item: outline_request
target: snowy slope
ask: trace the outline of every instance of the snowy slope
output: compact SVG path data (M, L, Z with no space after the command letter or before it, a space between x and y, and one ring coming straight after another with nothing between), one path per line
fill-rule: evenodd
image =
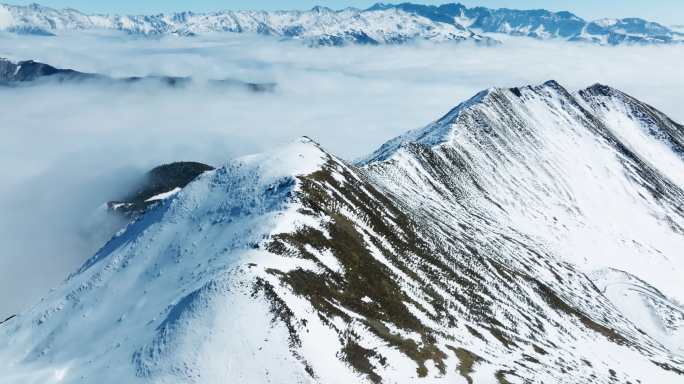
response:
M473 181L466 184L453 186L464 199L457 204L475 205L479 209L485 208L499 220L509 220L511 226L544 241L566 259L589 270L614 267L637 275L678 299L684 299L684 289L679 278L684 270L684 259L679 256L684 248L684 184L681 178L682 160L663 133L672 131L672 138L682 134L682 128L652 108L613 90L607 93L621 96L604 96L608 100L591 99L598 89L610 89L603 86L594 86L573 96L554 81L541 86L516 89L491 89L462 104L441 119L423 129L411 132L386 144L371 157L372 161L413 162L416 156L405 143L416 143L428 146L441 157L456 156L465 165L454 174L443 175L449 184L454 179ZM638 120L625 101L652 112L652 120ZM407 182L389 183L403 188Z
M0 370L2 383L264 383L523 383L679 383L684 374L681 334L681 251L684 244L681 185L649 157L655 150L673 151L662 138L643 148L641 135L658 136L650 132L681 133L681 127L646 105L604 86L594 86L573 96L553 81L539 86L484 91L431 124L389 142L361 164L345 163L306 138L266 153L233 160L217 170L206 172L183 189L153 206L109 242L95 256L32 309L0 325ZM630 110L650 111L653 121L624 125L606 117L604 107L618 114Z
M684 354L684 306L668 298L659 291L645 282L625 272L612 269L607 269L594 272L591 277L597 286L625 316L646 333L652 336L679 355Z
M278 224L294 225L299 215L288 208L284 197L294 189L292 175L311 172L323 160L315 147L297 142L283 151L264 158L245 158L208 173L129 227L105 246L59 289L53 291L43 302L21 317L25 321L7 324L2 340L3 382L29 383L70 382L132 382L136 378L153 377L160 382L180 377L190 381L198 378L218 382L227 375L237 381L259 382L270 369L272 379L281 382L296 382L307 373L290 352L288 331L285 325L275 323L266 294L256 298L257 288L241 283L252 275L247 261L258 261L262 256L251 248Z

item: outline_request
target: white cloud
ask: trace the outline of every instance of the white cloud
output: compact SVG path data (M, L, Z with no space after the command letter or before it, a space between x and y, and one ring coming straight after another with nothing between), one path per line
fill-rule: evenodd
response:
M472 45L420 45L388 47L311 48L248 35L217 35L199 38L140 39L121 35L70 34L51 38L1 35L0 57L38 60L62 67L119 76L156 74L278 82L277 91L271 95L193 87L185 90L142 87L49 86L0 90L0 165L0 178L4 183L0 197L0 316L21 309L74 269L104 241L112 225L93 221L92 212L99 204L113 197L142 171L160 163L178 160L194 160L218 164L240 154L258 151L300 135L312 136L333 152L350 159L362 156L393 136L428 123L479 90L493 86L515 86L555 79L573 91L599 81L621 89L684 121L680 93L684 86L684 75L679 67L684 60L682 47L604 47L509 38L501 47L476 47Z
M14 22L13 17L7 8L1 4L0 5L0 28L6 28L12 26L13 22Z

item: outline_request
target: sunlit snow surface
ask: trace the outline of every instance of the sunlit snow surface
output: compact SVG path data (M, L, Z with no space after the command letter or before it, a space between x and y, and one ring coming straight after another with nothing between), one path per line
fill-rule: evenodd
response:
M33 4L26 6L0 5L0 30L6 29L13 32L46 35L57 33L67 30L110 29L138 35L159 36L164 34L190 36L211 32L257 33L288 39L300 39L314 45L341 45L347 43L372 44L398 44L416 40L447 41L473 41L490 44L498 41L483 34L495 33L546 39L556 38L576 42L588 42L606 45L631 44L677 44L684 40L684 35L659 24L638 18L606 19L589 22L569 12L551 12L544 10L489 9L482 7L469 8L455 3L436 6L407 3L395 4L378 3L365 10L348 7L337 11L325 7L317 6L307 11L298 10L280 11L222 11L207 13L181 12L166 14L127 16L99 14L89 15L70 8L60 10Z
M572 95L552 81L537 87L486 90L427 127L391 141L362 164L352 165L336 159L306 137L267 153L240 158L203 175L182 190L160 202L103 247L82 268L30 310L0 326L0 383L348 383L381 381L388 383L468 383L519 382L542 383L679 383L683 376L681 282L684 243L683 186L678 177L681 127L624 95L596 86Z
M249 251L249 244L258 242L273 229L297 225L298 216L288 209L285 196L295 187L293 175L310 173L322 163L323 153L303 139L273 153L238 159L215 171L207 173L114 238L75 275L22 317L27 323L9 325L1 330L0 343L3 366L2 382L23 383L78 382L128 382L136 377L152 377L160 382L175 382L178 376L201 377L208 382L220 383L227 377L242 382L260 382L269 375L276 382L296 382L302 371L288 349L287 333L279 326L272 325L267 302L251 298L250 288L230 276L238 273L251 274L244 261L264 258L258 253ZM281 353L272 348L280 345Z
M201 14L191 12L138 16L112 15L88 15L73 9L58 10L37 5L27 6L12 6L0 4L0 30L8 28L21 28L50 33L71 30L118 30L133 34L153 36L170 35L192 36L214 32L255 33L279 37L284 39L295 38L312 45L341 45L347 43L374 44L392 44L415 40L428 40L437 42L454 41L469 41L495 43L495 40L473 32L460 25L435 21L420 15L396 9L366 11L350 8L336 11L323 7L317 7L308 11L224 11Z
M684 271L684 244L682 208L682 190L684 186L684 161L672 148L649 133L647 124L626 113L625 101L618 97L590 96L591 88L575 98L555 83L548 83L543 86L519 89L520 97L510 90L492 89L461 105L441 119L425 128L395 139L369 158L373 160L390 158L400 162L413 160L402 145L417 141L442 149L456 149L467 161L465 174L455 176L475 179L478 184L462 183L464 198L459 204L486 207L498 220L539 239L565 259L583 267L588 271L611 266L633 273L654 284L672 297L684 301L684 287L680 277ZM661 199L648 191L653 182L669 186ZM406 182L386 183L392 188L404 189ZM594 102L595 111L585 104L582 97ZM404 169L411 169L412 165L398 165ZM652 123L651 129L658 129L658 123ZM655 180L642 180L649 175ZM474 190L474 185L486 192Z
M591 278L604 293L616 306L622 312L641 329L678 354L684 354L684 306L670 300L659 291L645 282L625 272L613 269L598 270L591 274Z
M181 188L177 187L173 189L172 190L155 195L145 200L145 202L148 202L162 200L169 198L181 191ZM113 209L116 209L119 204L115 204Z

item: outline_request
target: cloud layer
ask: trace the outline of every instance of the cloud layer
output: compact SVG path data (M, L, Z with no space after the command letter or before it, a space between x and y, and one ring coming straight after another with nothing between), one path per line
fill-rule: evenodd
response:
M217 35L195 38L141 39L112 34L69 34L52 38L0 35L0 58L34 59L58 66L119 77L154 74L278 82L275 94L254 94L239 90L218 90L198 86L183 90L138 86L48 86L0 90L0 165L3 186L0 193L0 317L22 309L66 276L101 245L118 223L95 213L99 205L121 193L141 172L161 163L179 160L201 161L216 165L239 155L259 151L301 135L310 135L331 151L350 160L365 155L391 137L434 120L461 101L485 88L517 86L555 79L573 91L600 82L622 89L682 122L681 91L684 87L684 73L679 69L684 57L681 47L605 47L510 38L500 47L480 47L464 44L329 48L311 49L298 44L245 35Z

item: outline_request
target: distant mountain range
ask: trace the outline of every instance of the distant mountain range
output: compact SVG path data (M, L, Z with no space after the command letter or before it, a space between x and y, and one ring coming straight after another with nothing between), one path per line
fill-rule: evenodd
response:
M31 60L13 62L4 58L0 58L0 87L13 87L51 83L72 83L95 82L114 84L153 84L178 88L198 83L192 78L176 76L143 76L115 78L100 74L80 72L72 69L57 68L47 64ZM272 83L255 83L232 79L213 79L207 81L207 85L223 87L236 87L255 92L266 92L273 91L276 85Z
M356 44L398 44L417 40L442 41L470 41L482 44L496 44L500 41L484 34L499 33L543 39L558 39L607 45L632 44L668 44L684 42L684 34L659 24L638 18L610 19L587 21L569 12L552 12L545 10L492 9L481 7L470 8L457 3L432 6L408 3L396 4L379 3L365 10L350 8L335 10L324 7L316 7L307 11L223 11L208 13L185 12L169 14L127 16L102 14L88 15L73 9L55 9L35 4L24 6L0 5L0 30L13 33L37 35L52 35L62 31L77 30L106 29L147 36L176 35L190 36L213 32L254 33L304 41L313 46Z

